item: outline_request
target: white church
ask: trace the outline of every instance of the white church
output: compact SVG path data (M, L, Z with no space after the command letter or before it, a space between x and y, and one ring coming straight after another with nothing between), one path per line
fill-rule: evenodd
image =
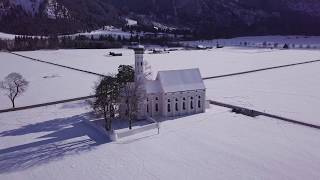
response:
M144 70L144 54L145 48L140 45L134 48L135 55L135 84L142 82L141 89L142 93L144 93L145 100L139 103L138 119L143 119L147 117L158 117L162 118L182 116L190 115L205 112L206 89L199 70L198 68L194 69L173 70L165 71L159 71L155 80L149 80L145 79ZM125 116L126 106L120 106L120 110L121 116Z

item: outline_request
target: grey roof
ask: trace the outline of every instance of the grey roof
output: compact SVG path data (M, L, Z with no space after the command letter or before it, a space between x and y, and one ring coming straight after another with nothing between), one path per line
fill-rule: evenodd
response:
M156 80L148 80L145 82L146 88L146 93L149 94L153 94L160 93L161 91L161 89L160 82Z
M205 89L205 86L198 68L194 69L174 70L166 71L162 71L158 72L157 79L160 83L162 92L166 93L171 92L187 91Z

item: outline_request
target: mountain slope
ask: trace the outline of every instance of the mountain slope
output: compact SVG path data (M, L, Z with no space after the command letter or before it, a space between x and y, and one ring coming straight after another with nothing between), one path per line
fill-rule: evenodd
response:
M15 33L31 33L38 34L42 32L49 33L55 33L60 32L67 33L87 29L93 29L103 25L115 25L120 26L124 24L123 17L130 17L139 20L140 23L147 25L153 22L159 22L170 26L188 28L193 29L199 37L252 35L277 34L297 34L320 35L320 2L317 0L147 0L53 0L1 0L4 2L0 6L0 31ZM21 29L21 24L22 24L31 30ZM9 26L2 26L7 23Z
M320 9L320 2L315 0L154 0L146 2L142 0L114 0L115 6L121 9L123 13L128 13L133 12L145 15L156 20L171 24L188 26L194 28L201 34L215 34L219 36L238 35L277 34L318 34L320 29L320 19L319 15Z
M119 19L115 10L108 2L100 0L24 0L4 0L0 5L0 31L18 34L44 34L67 33L72 33L80 30L93 29L100 27L107 24L115 25L119 25L121 21Z

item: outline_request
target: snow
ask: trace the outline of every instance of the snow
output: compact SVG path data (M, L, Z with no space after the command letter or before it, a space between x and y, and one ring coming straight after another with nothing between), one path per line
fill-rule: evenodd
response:
M296 120L320 125L320 121L318 117L320 117L319 106L320 108L320 76L319 72L320 66L320 62L315 62L317 63L308 64L261 72L244 75L211 80L206 80L205 82L207 89L208 98L213 99L218 101L262 111L273 114L279 115Z
M161 91L161 86L159 81L155 80L147 80L145 84L147 85L145 85L146 89L146 93L149 94L153 94L160 93Z
M135 26L139 23L137 21L129 18L126 18L127 24L129 26Z
M65 35L68 36L75 38L75 37L80 35L90 37L88 38L94 37L92 38L97 39L101 36L107 36L109 35L115 38L119 38L117 37L119 36L123 38L129 39L131 37L131 33L129 32L122 31L122 29L111 26L105 26L104 28L96 30L90 32L78 33L70 35Z
M199 68L203 77L213 76L238 72L267 67L295 63L319 59L320 55L320 51L310 50L287 50L265 49L228 47L228 48L208 50L191 50L173 51L166 54L145 54L145 59L151 66L155 76L158 71L169 70L184 69ZM97 50L61 50L48 50L16 52L20 54L56 63L104 74L108 72L115 73L120 64L134 65L134 54L132 50L123 49ZM113 57L107 56L110 51L117 53L123 53L123 57Z
M70 70L46 64L32 61L18 56L13 55L8 53L0 52L0 81L2 81L6 76L12 72L16 72L19 73L29 81L29 86L27 90L24 95L16 99L16 106L23 106L67 99L90 95L93 91L94 82L99 78L96 76L80 72ZM0 109L10 108L11 104L10 100L5 96L3 91L0 91Z
M160 82L161 87L164 93L173 92L180 92L194 90L201 90L205 89L205 88L199 69L185 69L183 70L159 71L158 73L157 80L161 81Z
M0 114L0 180L39 179L185 179L302 179L315 180L320 179L320 130L260 116L254 118L232 113L229 109L213 106L205 113L173 119L162 122L159 136L155 131L149 131L122 139L112 143L83 121L92 119L89 106L82 101L9 113ZM320 125L318 108L320 104L319 61L315 63L289 67L218 79L206 80L207 98L262 111L302 121ZM228 47L226 48L209 50L175 51L168 54L146 54L145 58L153 68L154 73L164 70L199 68L203 77L239 72L273 66L320 59L320 51L312 50L286 50ZM0 80L13 71L19 72L30 81L30 87L25 95L17 99L19 105L36 103L88 95L92 92L92 86L96 76L32 61L6 53L0 53ZM31 57L104 74L116 72L119 64L134 64L134 55L132 50L118 49L114 50L64 50L17 52ZM122 57L107 57L109 51L124 53ZM9 106L8 100L0 95L0 107Z
M15 35L11 34L4 33L0 32L0 39L7 40L13 40L15 37Z
M316 109L319 105L317 92L319 92L319 83L315 77L318 77L316 67L320 65L316 63L308 65L302 65L295 67L289 67L276 70L214 80L205 81L209 98L232 104L239 105L288 117L298 120L318 124L316 117L317 113ZM319 59L320 55L320 51L310 50L284 50L228 47L228 48L208 50L198 50L188 51L184 50L171 52L167 54L145 54L145 58L152 67L153 73L155 76L158 71L195 68L199 68L203 77L233 73L267 67L307 61ZM114 49L112 50L49 50L18 52L18 53L40 59L103 74L116 73L117 69L120 64L134 64L134 54L132 50L120 49ZM55 73L49 73L46 69L41 75L37 75L37 79L41 78L41 82L50 81L56 81L50 86L40 83L32 85L36 91L31 89L27 91L26 95L17 99L18 105L27 105L50 100L60 100L64 98L68 98L88 95L92 93L92 87L97 77L89 75L58 68L59 72ZM67 74L79 74L84 79L83 83L77 83L79 78L75 75L71 79L60 81L65 76L49 79L43 79L42 76L49 76L60 73L60 70ZM17 71L14 67L10 68L1 65L4 70L1 71L0 79L3 79L6 75L12 71ZM6 103L0 103L0 107L9 107L10 105L6 97L0 95L1 101ZM122 57L111 57L107 55L110 51L123 53ZM58 87L65 87L74 91L66 91L58 92L51 86ZM34 76L33 68L20 68L25 71L31 70L28 79ZM3 63L9 60L9 58L0 56ZM57 70L57 67L45 65L45 66ZM301 69L296 72L291 72L296 68ZM31 62L24 62L30 65L36 64ZM37 64L39 71L42 64ZM11 55L10 58L20 58ZM44 90L39 93L40 88ZM10 61L11 64L17 61ZM20 64L25 61L19 61ZM37 94L41 94L38 98ZM55 94L53 98L51 94Z
M275 179L319 179L320 175L318 170L320 163L320 156L318 152L320 145L320 131L263 117L253 118L232 114L228 109L213 107L206 113L163 122L159 135L151 131L114 142L105 141L95 130L80 121L88 117L84 112L88 110L84 106L70 103L63 106L59 105L12 113L0 114L0 150L0 176L1 180L38 179L155 179Z
M58 19L66 18L70 18L71 16L68 9L64 6L60 4L55 0L48 0L45 9L45 11L49 19L55 19L60 18Z

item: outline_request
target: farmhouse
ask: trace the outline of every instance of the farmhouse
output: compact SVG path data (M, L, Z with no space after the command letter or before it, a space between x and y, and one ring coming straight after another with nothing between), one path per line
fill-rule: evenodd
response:
M139 103L137 119L142 119L148 117L172 117L190 115L205 112L206 89L199 70L198 68L194 69L173 70L167 71L159 71L155 80L146 80L144 74L144 46L138 46L134 48L135 54L135 85L140 84L139 93L144 94L145 100ZM120 113L125 117L126 107L125 105L120 107Z

